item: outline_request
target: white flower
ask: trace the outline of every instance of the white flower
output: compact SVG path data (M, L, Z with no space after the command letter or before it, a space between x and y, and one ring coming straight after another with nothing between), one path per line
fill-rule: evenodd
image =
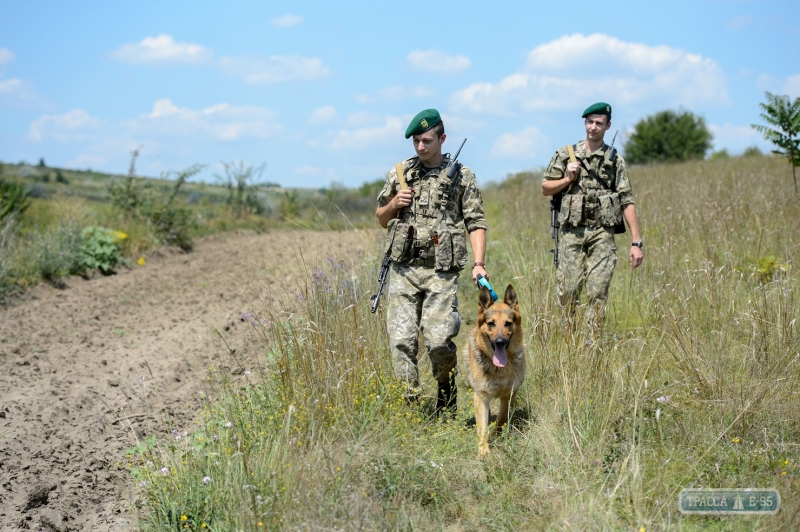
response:
M225 423L225 427L227 428L231 428L233 427L233 423L229 421L230 422Z
M211 478L209 476L205 476L202 480L204 484L208 484L210 482Z
M656 399L656 401L662 404L669 404L671 400L671 396L661 396Z
M162 475L166 476L167 475L169 474L169 471L167 467L162 467L160 471Z

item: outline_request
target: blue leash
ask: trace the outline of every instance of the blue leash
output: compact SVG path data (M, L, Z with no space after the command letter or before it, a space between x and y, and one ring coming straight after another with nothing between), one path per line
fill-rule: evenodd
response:
M498 297L491 285L488 281L482 274L478 274L476 280L477 278L477 283L478 287L485 287L490 293L492 301L493 302L497 301Z

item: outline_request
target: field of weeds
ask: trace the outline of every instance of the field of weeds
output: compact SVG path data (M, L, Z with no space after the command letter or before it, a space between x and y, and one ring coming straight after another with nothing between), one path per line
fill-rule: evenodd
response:
M632 169L631 174L645 247L645 264L633 272L627 266L629 234L618 237L619 262L611 290L607 323L601 342L589 347L579 332L571 336L563 327L555 303L548 205L535 174L521 174L483 190L490 225L487 263L495 289L513 283L521 300L530 371L514 405L511 426L492 446L488 459L478 459L471 398L461 372L458 418L452 422L431 421L431 396L419 407L408 407L392 378L383 316L370 315L368 295L374 291L379 255L364 264L320 264L302 293L255 302L243 319L250 323L255 350L232 345L222 330L198 392L210 399L193 430L177 430L167 439L146 438L128 452L131 474L140 488L139 526L144 530L681 530L788 530L800 528L800 355L797 257L800 213L787 162L767 156ZM724 518L680 515L677 502L680 489L692 487L774 487L781 493L782 507L776 516ZM476 316L477 292L462 278L460 302L463 322L460 343ZM250 384L235 388L216 368L238 363ZM435 395L428 362L423 359L426 393Z
M149 256L165 247L176 247L189 252L198 237L237 230L264 232L274 229L340 230L372 224L374 202L382 183L367 183L356 189L348 189L335 184L325 189L285 189L274 183L260 181L261 170L241 163L225 164L225 174L212 184L193 182L188 180L201 169L197 166L165 174L156 179L137 176L136 169L137 151L133 153L128 175L110 175L97 172L51 168L44 165L0 164L0 304L43 281L60 287L65 276L78 274L89 276L96 272L98 263L107 266L99 270L109 274L115 267L143 265ZM104 243L91 238L101 232L114 236ZM102 244L108 248L98 257ZM6 190L16 193L14 199Z

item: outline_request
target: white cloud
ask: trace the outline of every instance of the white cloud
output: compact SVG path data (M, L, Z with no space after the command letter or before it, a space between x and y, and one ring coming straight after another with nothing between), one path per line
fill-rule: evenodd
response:
M96 131L103 123L98 119L91 117L85 110L76 109L60 115L44 115L31 124L27 137L31 141L41 141L45 138L52 138L59 141L85 141L89 132Z
M334 106L326 106L320 107L313 111L309 120L310 123L315 125L324 123L328 122L332 120L337 117L337 112Z
M696 103L720 103L728 100L727 84L721 69L713 60L675 48L624 42L614 37L602 34L589 35L575 34L557 39L539 46L530 51L525 65L518 71L497 82L477 82L455 93L451 101L455 107L477 113L512 114L519 111L546 111L579 107L586 102L605 100L617 105L628 105L652 102L661 106L688 105ZM604 58L603 68L598 68L598 58Z
M127 124L130 131L138 136L143 134L228 141L244 138L266 138L282 130L282 126L276 122L274 112L262 107L237 107L224 103L202 109L180 108L169 99L160 99L154 102L151 113L141 115Z
M494 143L491 150L491 155L498 158L532 160L541 155L549 145L549 139L536 126L529 126L519 131L502 134Z
M287 14L282 16L276 17L271 20L272 25L276 27L289 27L301 24L305 20L302 16Z
M366 150L376 145L403 138L406 126L404 122L400 117L392 116L387 116L383 118L383 123L376 126L353 129L343 129L336 133L330 144L330 148L336 151L345 150Z
M708 126L714 136L713 140L714 150L726 149L730 154L737 154L742 152L748 147L757 146L763 151L769 151L773 148L764 138L761 134L748 125L736 125L727 123L722 125L710 124Z
M10 63L14 60L15 54L6 48L0 48L0 67Z
M792 98L796 98L800 97L800 74L797 74L786 79L782 86L782 92L788 95Z
M298 55L274 55L268 58L263 58L239 56L231 56L221 57L217 62L217 67L226 75L242 78L245 82L253 84L267 84L291 81L310 81L325 78L329 73L328 67L324 66L319 58L310 58Z
M430 88L423 86L412 87L396 86L392 86L380 90L373 94L360 93L354 96L355 101L362 104L381 103L394 103L411 99L421 99L433 97L434 92Z
M112 58L130 63L161 65L175 63L212 66L225 75L241 78L245 83L258 84L267 84L291 81L307 81L321 79L328 76L329 70L319 58L311 58L298 55L275 55L268 57L246 56L224 56L216 59L210 50L198 44L176 42L170 35L162 34L155 37L147 37L140 42L125 44L111 53Z
M165 64L169 63L202 64L209 62L213 56L212 52L201 45L175 41L171 35L161 34L155 37L147 37L138 43L127 43L111 53L112 58L125 62L137 64Z
M417 70L428 73L447 75L457 74L463 72L471 67L471 60L466 55L449 55L436 49L432 49L427 51L415 50L409 53L407 57L408 63Z
M0 80L0 101L11 104L38 99L38 95L33 87L28 83L18 78L10 78L12 79Z

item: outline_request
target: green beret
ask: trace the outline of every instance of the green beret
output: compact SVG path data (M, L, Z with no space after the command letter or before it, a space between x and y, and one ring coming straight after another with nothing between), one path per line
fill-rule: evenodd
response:
M584 118L591 114L597 114L611 116L611 106L604 102L597 102L586 109L582 114L582 118Z
M426 109L417 114L411 121L405 133L405 138L407 139L413 135L417 135L425 132L437 125L442 121L439 112L435 109Z

